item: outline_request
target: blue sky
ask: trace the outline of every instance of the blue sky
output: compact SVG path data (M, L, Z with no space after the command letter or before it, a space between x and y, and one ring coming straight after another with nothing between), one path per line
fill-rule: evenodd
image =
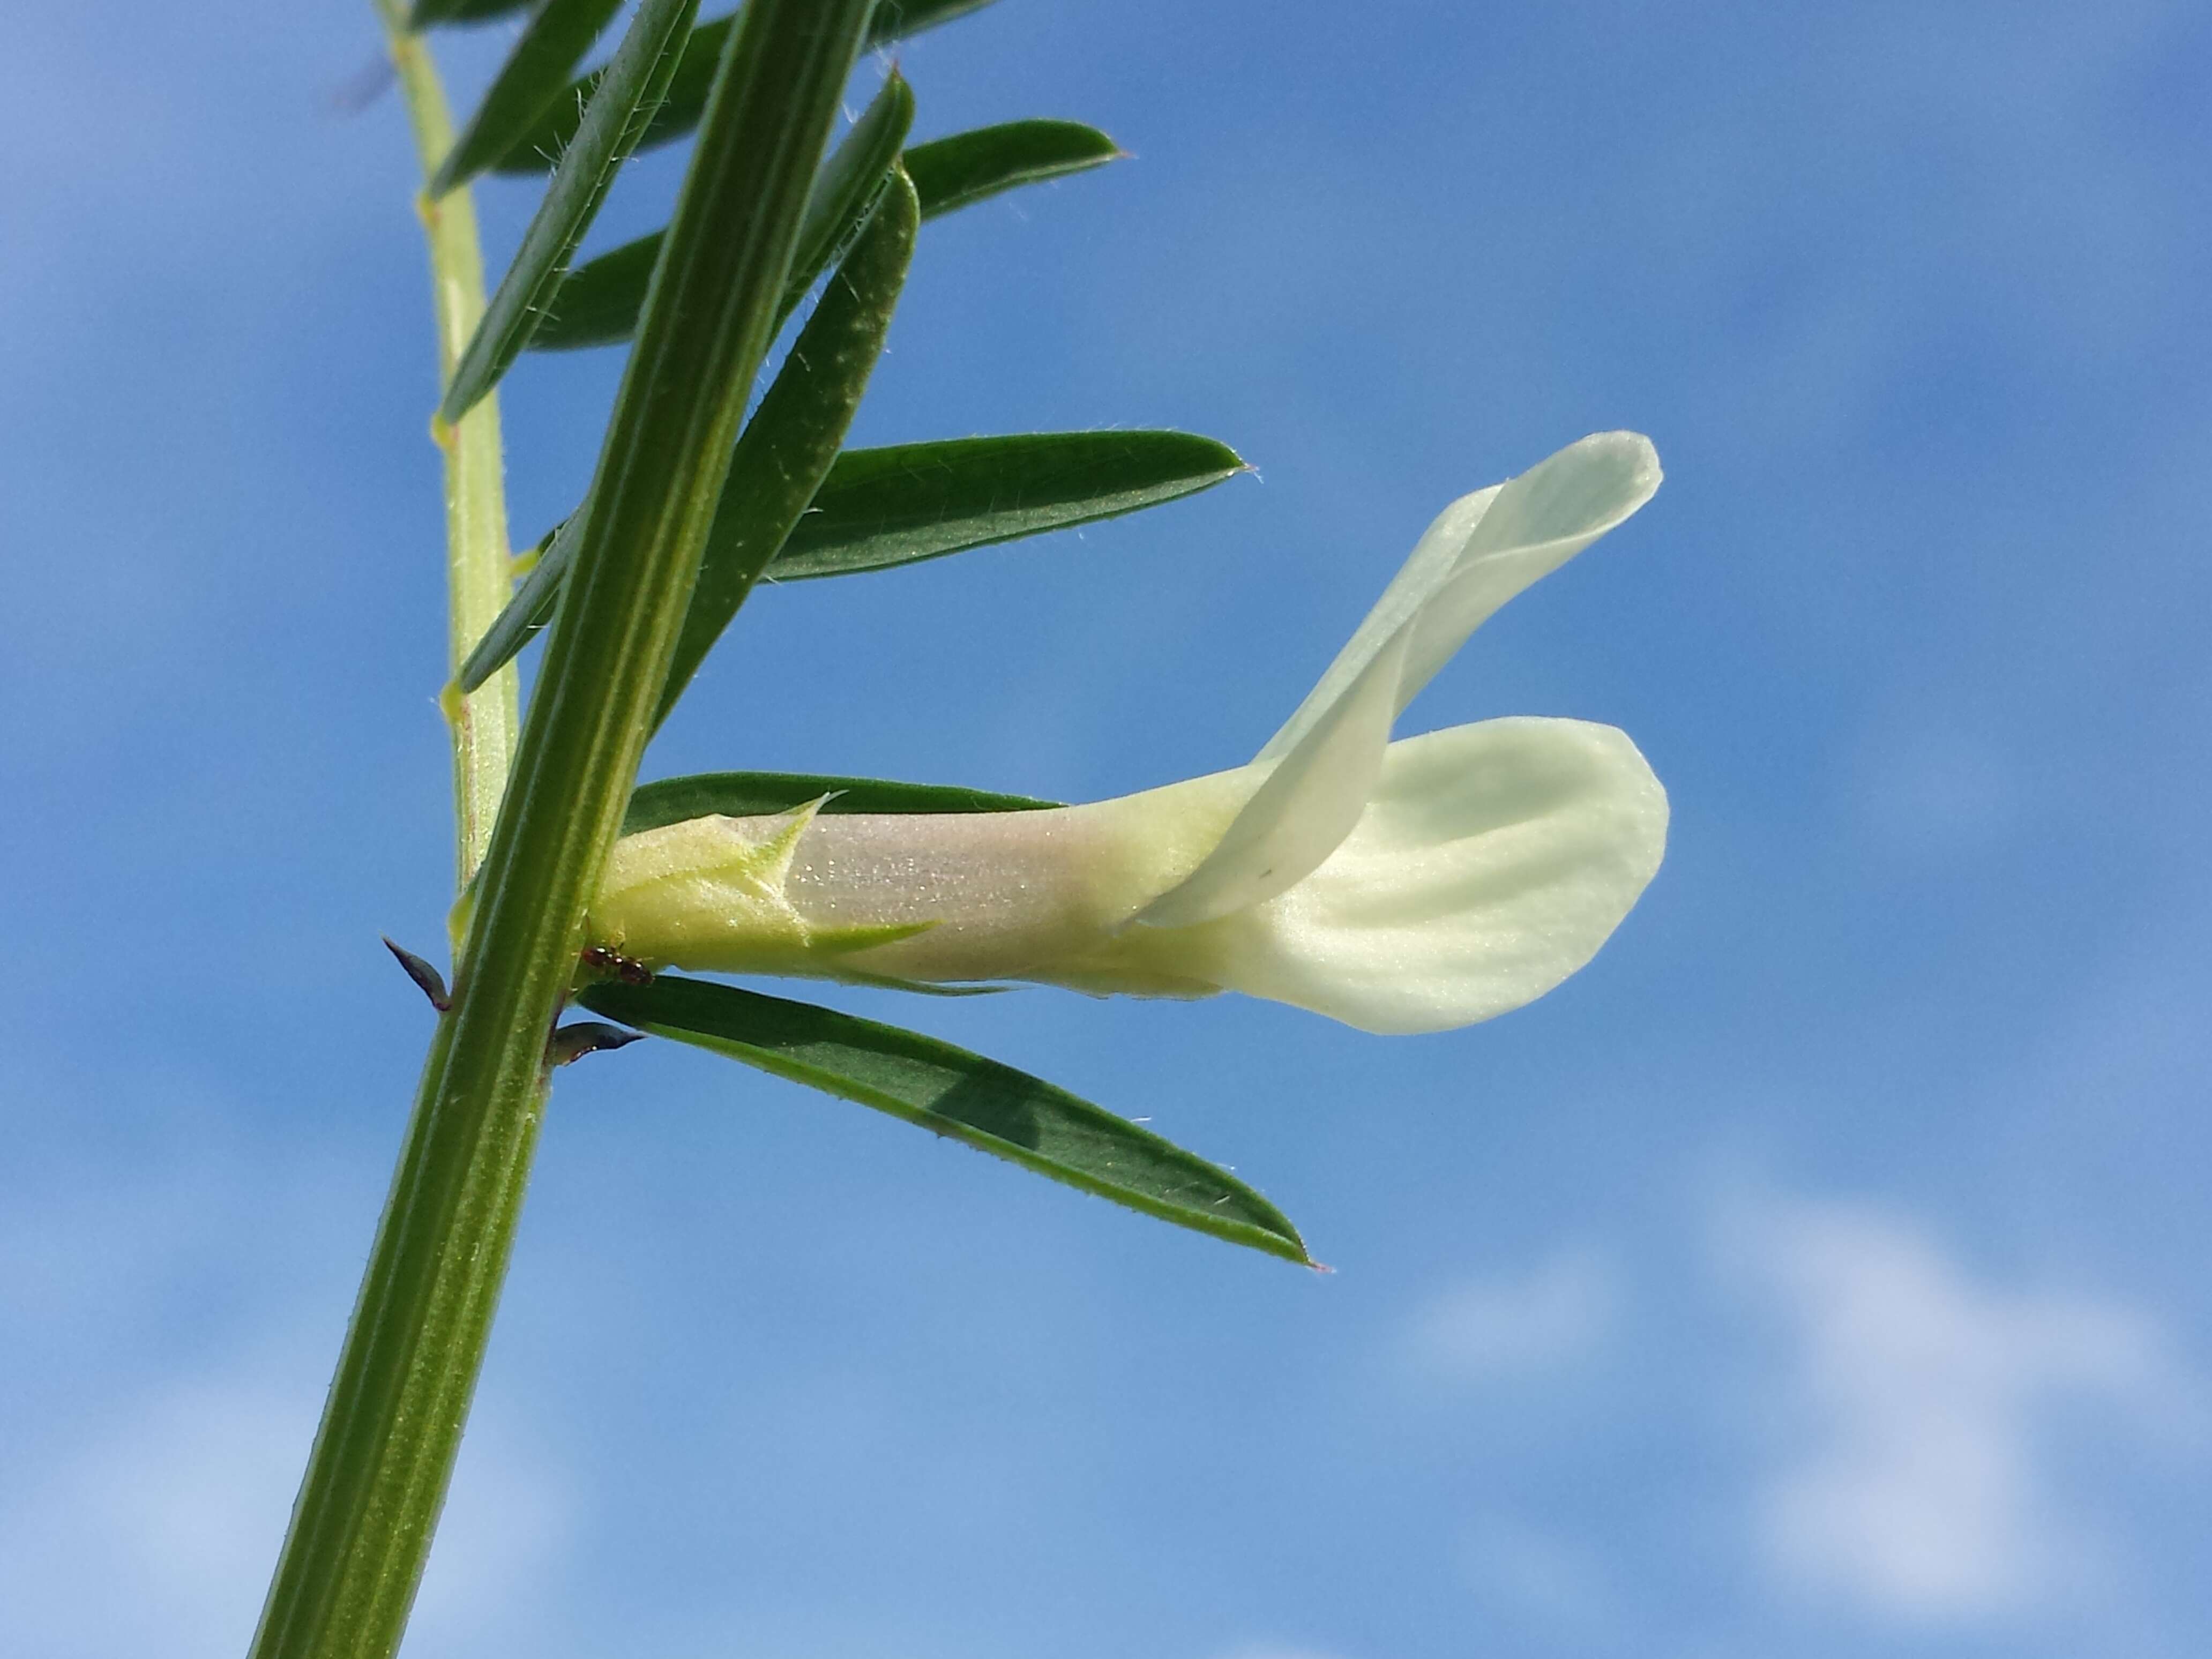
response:
M647 763L876 773L1091 799L1239 763L1275 729L1443 502L1597 428L1650 433L1669 481L1638 519L1502 613L1407 714L1401 732L1524 712L1621 725L1671 789L1674 835L1660 879L1595 965L1530 1009L1453 1035L1379 1040L1273 1005L1102 1003L1042 990L964 1002L843 999L1045 1073L1225 1162L1283 1204L1336 1273L1323 1279L1149 1223L842 1104L653 1043L565 1074L411 1653L1417 1659L1456 1656L2179 1655L2212 1647L2212 1292L2207 1292L2207 653L2212 18L2185 4L1332 6L1010 1L903 48L925 136L1031 113L1095 121L1137 159L932 224L859 434L872 442L1033 428L1178 424L1233 442L1260 475L1137 519L891 574L762 594ZM426 291L397 106L333 107L377 49L368 8L88 3L19 15L0 204L0 836L15 969L0 1106L0 1647L51 1656L240 1652L282 1529L429 1027L375 937L435 942L448 881L439 528ZM606 353L526 362L504 392L518 538L566 510L588 471L617 363ZM677 177L665 156L626 180L596 237L654 223ZM512 246L531 203L503 185L483 203L494 250ZM497 27L452 41L455 80L480 81L503 48Z

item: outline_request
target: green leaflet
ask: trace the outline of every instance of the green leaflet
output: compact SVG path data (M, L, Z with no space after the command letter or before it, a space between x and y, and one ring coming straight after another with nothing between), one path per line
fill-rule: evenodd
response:
M880 48L983 8L992 0L880 0L869 28L866 46L870 48Z
M1211 439L1174 431L1134 431L1022 434L947 441L848 452L842 455L768 573L772 580L799 580L882 568L1127 514L1206 489L1247 469L1235 452Z
M869 220L885 195L884 186L913 115L912 89L895 70L812 183L794 257L775 321L780 325L824 265ZM580 522L581 513L573 514L540 544L539 557L520 589L475 646L455 678L463 691L471 691L515 656L552 618L573 550L569 527ZM835 323L826 322L817 341L825 356L834 356L856 406L911 253L912 226L901 234L896 276L884 288L886 272L880 267L891 245L879 242L863 288L876 298L865 305L849 287L823 296ZM613 260L629 259L638 266L633 284L625 277L621 332L626 336L645 295L661 241L658 232L574 273L556 289L554 301L562 315L543 319L532 341L537 345L578 321L588 331L597 301L587 293L580 303L570 300L580 276ZM813 389L805 401L815 404L835 397L835 375L810 374L805 356L799 355L796 377ZM711 550L729 542L744 526L730 516L739 508L720 507L710 546L710 569L730 556ZM875 343L859 363L857 325L865 334L869 316L876 316ZM833 455L853 415L847 407L828 441ZM803 480L807 497L821 476L810 462ZM697 666L694 658L670 682L679 689ZM744 458L743 440L732 459L733 481ZM814 409L810 419L831 419L826 409ZM776 386L795 371L789 361ZM790 513L802 512L807 501L803 495ZM811 319L802 341L815 331Z
M660 249L663 232L656 231L619 246L565 273L545 306L545 314L531 338L530 348L541 350L574 349L620 343L630 337Z
M1033 434L937 441L842 453L764 574L770 580L808 579L883 568L1109 518L1194 493L1247 469L1235 452L1212 440L1175 431L1139 430L1097 433ZM471 690L513 657L550 619L568 560L566 525L456 677L463 690Z
M621 0L541 0L481 103L432 179L428 193L434 199L473 178L507 152L568 91L574 70L619 6ZM582 105L568 126L572 136L582 121Z
M704 1048L911 1122L1146 1214L1297 1262L1310 1264L1298 1232L1273 1205L1234 1176L1159 1136L1039 1079L920 1033L715 982L662 974L647 984L597 983L578 993L578 1000L592 1012L627 1025Z
M519 653L552 620L574 555L574 537L580 532L585 516L580 511L571 515L539 541L536 562L519 588L474 647L453 678L464 693L472 693Z
M780 327L817 279L855 242L882 201L915 111L911 87L894 68L870 104L821 169L813 185L777 319Z
M895 173L884 199L831 281L736 446L656 715L656 726L668 714L813 498L836 457L878 359L906 276L920 221L915 192L902 173Z
M726 15L694 28L664 101L641 143L647 149L677 139L695 128L703 112L714 67L735 19ZM599 70L595 70L572 83L573 96L552 103L492 166L502 173L545 173L574 136L580 110L586 106ZM866 41L868 48L880 47L980 8L990 0L881 0Z
M441 25L482 22L526 7L531 0L417 0L409 15L408 27L415 32Z
M441 419L454 423L500 380L539 324L567 261L590 224L623 161L635 146L647 113L657 105L677 62L675 46L696 14L697 0L643 0L636 16L599 84L574 142L565 153L516 254L460 360L440 410Z
M903 157L927 220L1026 183L1060 177L1102 164L1121 154L1104 133L1077 123L1038 120L981 129L915 147ZM537 349L580 349L617 343L629 337L658 254L660 233L654 232L614 248L571 271L556 289L530 343ZM820 259L796 265L786 308L790 309L827 263L836 226L852 223L861 204L848 202L844 221L831 220L825 198ZM866 117L847 144L860 140Z
M441 25L480 23L526 7L531 0L417 0L408 15L407 27L415 32Z
M648 149L675 140L695 128L702 113L714 70L735 20L726 15L692 29L665 99L640 143ZM579 119L576 112L586 106L601 71L596 70L571 83L570 95L549 106L492 165L492 170L510 175L545 173L574 136Z
M1051 119L1029 119L973 130L908 148L903 160L921 198L924 219L937 217L1022 185L1060 178L1119 159L1126 154L1103 131L1079 123Z
M970 813L1047 810L1063 804L1030 798L990 793L963 787L833 775L750 772L726 772L674 776L637 786L630 797L620 831L625 836L708 815L738 817L768 816L821 799L821 813Z
M895 70L819 173L814 185L778 318L780 326L821 274L860 232L873 211L912 120L915 102L908 83ZM529 343L536 349L569 349L616 343L630 337L658 258L663 233L655 232L626 243L568 273L554 290Z

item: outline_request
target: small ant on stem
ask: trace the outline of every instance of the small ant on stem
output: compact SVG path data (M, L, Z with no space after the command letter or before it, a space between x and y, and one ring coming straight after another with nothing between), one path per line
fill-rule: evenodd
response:
M603 945L589 945L580 952L580 961L586 966L601 974L610 975L626 984L640 986L652 982L654 975L643 963Z

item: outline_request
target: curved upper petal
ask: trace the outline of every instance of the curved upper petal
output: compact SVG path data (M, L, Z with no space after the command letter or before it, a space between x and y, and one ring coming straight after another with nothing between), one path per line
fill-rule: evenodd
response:
M1355 830L1310 878L1273 900L1191 928L1129 930L1104 951L1053 978L1103 990L1144 978L1232 989L1306 1008L1370 1031L1389 1034L1446 1030L1490 1018L1534 1000L1587 963L1635 902L1660 865L1668 813L1664 790L1630 739L1612 727L1571 720L1515 717L1464 726L1392 744L1377 791Z
M1477 492L1449 504L1425 533L1412 556L1307 698L1256 757L1264 762L1290 754L1404 629L1412 630L1395 694L1396 709L1402 710L1480 624L1510 599L1621 523L1652 497L1663 475L1650 440L1634 432L1613 432L1585 436L1504 484Z
M1211 853L1188 877L1156 899L1134 919L1146 927L1185 927L1219 918L1277 896L1311 874L1350 834L1379 775L1395 718L1482 623L1514 595L1577 553L1648 501L1662 478L1655 449L1640 434L1613 433L1587 436L1511 480L1455 501L1439 515L1322 680L1256 759L1273 769Z

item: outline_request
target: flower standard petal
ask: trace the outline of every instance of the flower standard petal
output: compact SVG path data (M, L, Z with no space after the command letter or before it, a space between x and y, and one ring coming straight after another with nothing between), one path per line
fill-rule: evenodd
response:
M1513 479L1453 501L1437 518L1312 693L1257 757L1275 769L1196 872L1136 915L1138 926L1192 927L1277 896L1316 869L1351 831L1382 767L1383 752L1395 717L1489 616L1516 593L1575 555L1649 501L1661 478L1655 450L1639 434L1612 433L1585 437Z
M1396 695L1401 711L1483 622L1521 591L1570 559L1638 510L1656 492L1662 476L1655 449L1641 434L1617 432L1590 435L1561 450L1513 479L1455 501L1433 522L1401 570L1305 701L1257 756L1261 762L1288 754L1407 625L1414 630Z
M1662 477L1655 448L1642 434L1622 432L1593 435L1567 447L1505 484L1468 542L1453 575L1421 611L1401 688L1401 709L1434 677L1477 628L1505 603L1632 515L1656 493Z
M1263 763L1288 753L1346 692L1369 665L1418 617L1422 609L1454 575L1468 543L1504 485L1492 485L1453 501L1433 520L1384 592L1304 701L1255 758Z

